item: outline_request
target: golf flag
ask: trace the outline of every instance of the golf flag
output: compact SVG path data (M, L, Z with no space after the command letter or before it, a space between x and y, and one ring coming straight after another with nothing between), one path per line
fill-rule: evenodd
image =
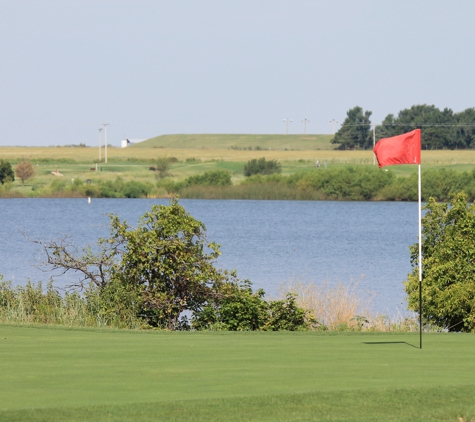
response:
M420 349L422 349L422 230L421 197L421 129L414 130L397 136L380 139L373 149L373 151L376 156L380 168L387 165L410 164L418 164L418 202L419 224L419 260L418 264L419 270L419 314L420 336Z
M421 132L419 128L410 132L400 135L388 138L384 138L378 141L373 150L377 158L378 162L380 168L384 166L403 164L421 164Z

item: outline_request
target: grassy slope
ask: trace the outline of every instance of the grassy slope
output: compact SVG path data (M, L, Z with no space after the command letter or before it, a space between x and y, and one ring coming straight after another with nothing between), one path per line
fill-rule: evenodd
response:
M175 148L198 149L204 148L213 149L218 149L259 147L265 149L283 149L310 150L325 150L332 149L336 146L330 143L334 135L283 135L279 134L269 135L237 134L176 134L174 135L163 135L155 137L131 146L133 148Z
M105 331L71 329L0 326L0 392L0 420L287 420L432 420L456 420L457 416L475 415L475 391L473 350L475 346L475 335L426 334L423 351L418 349L418 336L409 334L345 334L335 335L312 333L184 333Z

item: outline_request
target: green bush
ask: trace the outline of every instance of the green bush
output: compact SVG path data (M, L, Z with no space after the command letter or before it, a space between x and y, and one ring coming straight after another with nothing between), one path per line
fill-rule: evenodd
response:
M449 203L439 204L432 197L425 207L427 211L422 221L422 316L428 323L445 328L449 331L456 331L475 332L475 205L467 203L467 195L462 192L452 196ZM419 266L418 243L410 247L413 270L405 284L409 309L419 312Z
M282 165L275 160L268 161L263 157L259 159L253 159L249 161L245 166L243 172L246 177L258 174L266 175L276 173L282 173Z
M316 321L307 310L297 307L295 295L288 293L285 300L269 301L264 300L265 293L263 289L253 292L250 281L246 280L242 282L229 282L222 285L214 300L193 315L192 327L197 330L256 331L254 330L273 331L285 330L289 331L304 330L316 327Z
M184 183L185 186L197 185L212 186L227 186L232 185L231 179L231 175L228 171L222 170L211 170L213 171L208 171L200 175L192 176L186 179Z

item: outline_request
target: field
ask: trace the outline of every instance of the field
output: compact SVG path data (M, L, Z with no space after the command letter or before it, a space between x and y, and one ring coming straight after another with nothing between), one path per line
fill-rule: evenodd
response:
M459 334L424 334L424 349L418 349L418 334L304 333L222 333L147 332L12 326L0 325L0 421L122 421L126 420L225 421L252 420L279 421L318 421L322 420L387 421L413 420L418 421L475 421L474 336Z
M35 177L26 181L24 186L18 178L12 184L7 186L8 192L0 193L1 197L18 196L43 196L56 195L50 187L51 182L58 178L50 173L57 170L65 177L61 180L71 183L75 180L84 182L89 179L93 185L100 181L115 180L119 176L126 182L132 180L149 183L155 186L158 174L149 170L161 156L173 159L167 180L180 181L191 176L210 170L225 170L230 172L233 184L239 184L244 178L243 169L248 160L264 157L268 160L276 160L281 163L283 175L315 169L317 159L321 164L326 163L328 168L349 166L375 166L375 158L371 150L342 151L336 150L330 142L332 135L163 135L125 148L108 147L108 162L104 164L104 149L101 155L103 161L99 162L99 149L90 147L0 147L0 159L8 160L14 166L23 159L29 160L34 164L36 171ZM475 151L422 151L422 170L441 167L454 169L458 171L471 171L475 163ZM407 176L416 170L416 166L394 166L390 169L400 176ZM150 196L164 196L167 192L162 188L154 188Z

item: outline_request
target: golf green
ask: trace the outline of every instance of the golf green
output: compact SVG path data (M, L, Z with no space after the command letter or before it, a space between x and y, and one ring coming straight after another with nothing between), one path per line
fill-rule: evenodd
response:
M167 407L172 403L188 403L195 409L199 403L220 403L247 400L250 407L253 400L286 397L284 401L315 395L330 395L340 401L350 394L367 397L368 392L391 396L393 391L415 392L420 391L436 391L434 401L439 401L437 391L450 391L456 398L458 389L475 400L475 336L467 334L424 334L423 350L419 350L419 337L415 334L280 332L149 332L14 326L0 325L0 420L75 420L72 416L56 419L50 416L69 408L84 409L105 406L145 409L150 405ZM49 412L50 417L40 418L42 410Z

